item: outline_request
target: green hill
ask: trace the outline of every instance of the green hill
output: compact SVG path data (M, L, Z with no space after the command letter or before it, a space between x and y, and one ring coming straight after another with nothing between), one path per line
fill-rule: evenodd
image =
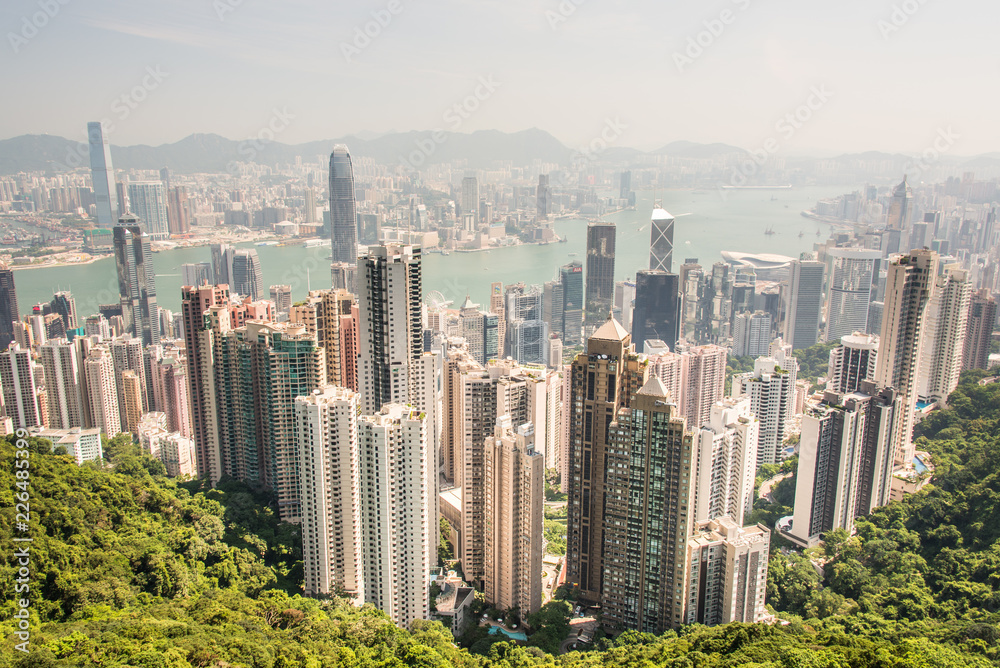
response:
M477 642L478 655L460 647L440 624L422 622L406 632L368 605L358 610L342 601L319 601L298 597L301 567L296 528L278 523L268 497L230 481L213 490L162 478L162 466L119 441L108 448L114 468L78 467L63 455L47 453L47 442L31 443L32 560L31 655L16 652L14 587L0 588L0 666L245 666L279 668L292 666L561 667L618 668L646 666L836 667L854 668L1000 666L1000 541L1000 384L979 386L973 372L951 398L951 407L919 425L919 447L934 453L940 470L933 486L860 522L856 537L833 533L822 553L810 555L823 565L821 576L804 555L773 553L768 601L787 623L773 626L733 624L717 628L692 627L658 637L630 632L589 652L554 657L537 648ZM13 438L0 437L0 535L5 549L0 560L0 581L11 584L17 576L12 544L15 488Z

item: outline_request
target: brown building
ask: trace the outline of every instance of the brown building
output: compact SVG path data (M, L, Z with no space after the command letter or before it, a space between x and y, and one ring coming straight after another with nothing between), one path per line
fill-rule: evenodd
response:
M969 311L963 356L962 370L988 368L988 359L991 348L991 339L997 318L997 306L995 298L985 289L981 289L972 295Z
M629 406L633 394L645 383L646 369L632 349L630 335L609 313L609 319L589 338L586 352L579 355L571 366L571 390L565 418L569 423L568 462L567 468L568 488L567 571L566 582L572 586L578 586L584 599L595 602L601 601L604 570L605 486L610 425L621 408Z
M486 600L498 609L519 608L522 619L540 609L542 596L544 480L544 456L534 450L534 427L529 423L513 428L510 416L498 418L494 435L486 439L484 451L485 469L485 566L484 589Z
M316 337L318 345L326 351L326 374L329 383L357 391L357 337L358 307L354 300L354 295L347 290L311 290L307 300L291 306L288 321L305 325L307 332Z

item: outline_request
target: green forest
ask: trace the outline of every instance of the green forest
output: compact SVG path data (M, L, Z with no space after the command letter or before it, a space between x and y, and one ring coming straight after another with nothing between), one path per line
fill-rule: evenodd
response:
M970 372L949 401L951 408L931 415L918 426L918 448L931 452L938 467L932 486L859 522L855 536L833 531L823 547L803 555L774 540L767 601L782 622L774 625L732 624L716 628L689 627L657 637L636 633L598 641L593 651L549 654L565 625L540 613L535 619L545 628L525 646L473 637L457 640L439 623L421 622L403 631L370 606L355 608L341 600L316 600L300 597L301 557L297 528L279 523L270 498L229 480L210 490L199 483L167 480L161 465L122 440L109 443L107 466L75 465L65 454L50 453L48 441L31 441L31 654L16 652L13 538L16 485L14 437L0 437L0 531L5 549L0 561L0 632L4 637L0 666L288 667L293 666L560 667L717 666L854 668L1000 666L1000 384L978 385L983 373ZM774 504L760 503L753 513L762 518L788 498L790 480L774 489Z

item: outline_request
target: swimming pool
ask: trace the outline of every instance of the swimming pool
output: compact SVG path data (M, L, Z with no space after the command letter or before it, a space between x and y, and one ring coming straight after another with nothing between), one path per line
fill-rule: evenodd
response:
M502 633L512 639L520 641L526 641L527 637L525 633L521 632L512 632L498 626L491 626L489 630L490 634L494 635Z
M914 467L919 476L921 475L929 470L928 468L919 457L915 457L913 460Z

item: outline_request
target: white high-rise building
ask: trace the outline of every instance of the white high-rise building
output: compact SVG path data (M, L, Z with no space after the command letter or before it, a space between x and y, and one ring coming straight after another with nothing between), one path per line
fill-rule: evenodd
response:
M936 279L935 287L927 307L926 324L920 348L917 393L918 401L928 404L933 403L944 404L951 393L958 385L962 364L972 289L967 270L956 267L946 267L943 274Z
M827 391L820 405L810 409L803 415L793 520L787 534L793 541L805 546L814 546L825 532L838 528L851 532L856 517L867 515L872 509L888 503L891 494L895 430L894 415L900 404L897 393L890 389L878 391L873 383L864 380L861 391L845 395Z
M432 527L430 491L427 484L427 469L432 466L427 435L426 415L412 408L398 404L386 404L374 415L359 418L359 449L362 453L360 470L362 555L365 600L382 610L399 626L408 627L414 620L425 619L428 613L429 572L432 565L432 535L439 527Z
M923 343L927 307L933 294L939 260L937 253L922 248L897 258L888 265L875 383L880 387L892 387L900 393L902 406L897 414L896 465L909 466L915 456L912 441L913 418L917 399L920 347Z
M350 389L329 385L315 391L309 396L298 397L295 402L295 436L299 459L301 494L301 523L303 544L304 588L307 596L336 595L342 593L359 605L364 602L361 521L360 469L361 459L358 447L358 395Z
M771 328L772 322L771 315L762 311L752 312L748 311L734 315L733 342L733 355L738 357L745 356L759 357L767 354L771 340Z
M94 427L98 428L110 438L122 432L117 386L111 353L105 347L93 348L84 364L91 405L91 413Z
M866 332L870 305L874 283L878 276L881 259L881 251L861 248L830 248L827 252L829 274L826 319L826 341L835 341L854 332Z
M841 337L841 345L830 351L827 379L827 390L845 394L857 391L860 387L861 381L874 379L877 362L879 341L877 336L858 332Z
M775 464L781 461L787 420L794 414L794 399L797 364L793 358L782 360L761 357L755 360L754 371L733 376L732 385L733 397L739 397L745 395L749 397L752 414L756 416L760 422L758 446L757 467L766 464Z
M715 520L696 522L687 544L687 604L685 608L685 624L715 625L735 622L752 623L763 621L767 613L765 598L769 557L770 531L762 524L744 527L727 516Z
M84 418L83 399L81 391L83 379L76 352L76 346L63 339L56 339L43 344L39 349L40 359L44 371L47 408L48 427L52 429L68 429L85 427Z
M161 240L169 238L169 230L166 206L166 195L162 181L130 181L128 185L128 195L131 212L137 217L145 233L155 240Z
M385 404L411 402L413 378L412 364L423 353L422 322L421 256L419 247L398 245L369 246L368 252L359 259L359 387L363 412L368 415L376 413Z
M710 421L695 434L694 444L695 456L695 521L711 520L726 515L742 526L746 512L752 508L752 499L757 463L757 451L760 423L752 413L748 396L737 399L727 399L715 404L712 408Z
M27 428L41 426L42 422L38 401L38 393L30 350L21 349L15 342L6 351L0 352L0 383L2 387L5 415L12 419L14 428Z

